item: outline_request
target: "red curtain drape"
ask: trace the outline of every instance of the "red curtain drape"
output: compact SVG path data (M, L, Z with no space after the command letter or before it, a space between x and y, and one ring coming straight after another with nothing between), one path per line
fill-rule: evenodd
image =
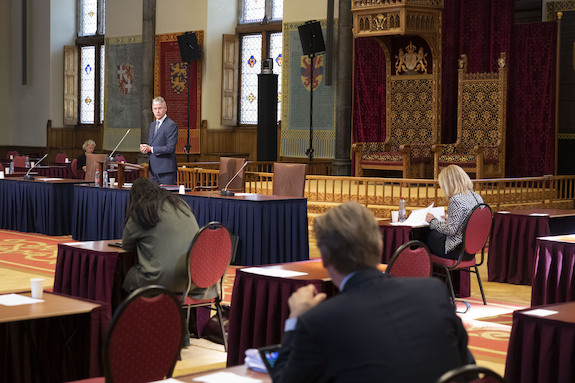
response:
M468 72L472 73L481 72L492 72L497 70L497 60L502 52L509 52L511 33L513 22L514 0L445 0L443 14L442 39L442 85L441 138L443 143L452 143L456 141L457 135L457 76L458 60L461 54L468 54Z
M555 123L556 59L556 22L515 25L513 32L513 41L509 61L507 141L506 142L506 176L511 177L539 176L554 173L555 149Z
M354 100L353 105L353 142L384 142L386 135L386 59L384 50L376 38L357 38L355 42Z

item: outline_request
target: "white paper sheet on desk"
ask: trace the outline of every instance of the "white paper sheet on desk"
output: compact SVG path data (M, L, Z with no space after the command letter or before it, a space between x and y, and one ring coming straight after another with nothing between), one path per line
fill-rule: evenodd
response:
M63 178L38 178L38 180L43 181L54 181L63 180Z
M289 278L291 277L307 275L307 273L288 270L281 269L267 268L254 267L250 268L243 268L241 272L247 272L260 275L276 277L285 278Z
M8 294L4 295L0 295L0 305L9 306L15 306L43 302L45 301L41 299L37 299L17 294Z
M228 372L224 372L222 371L196 378L193 381L209 383L253 383L262 382L262 380L243 376L238 375L234 373Z
M433 207L433 203L426 208L422 209L418 209L411 212L409 216L404 222L392 223L392 225L402 225L406 226L417 227L427 226L430 224L425 220L428 212L434 215L434 217L443 222L443 217L445 214L445 209L443 206L437 207Z
M533 309L535 310L524 311L523 314L531 315L532 316L543 317L559 313L557 311L542 309Z
M259 193L234 193L234 196L251 196L256 195Z

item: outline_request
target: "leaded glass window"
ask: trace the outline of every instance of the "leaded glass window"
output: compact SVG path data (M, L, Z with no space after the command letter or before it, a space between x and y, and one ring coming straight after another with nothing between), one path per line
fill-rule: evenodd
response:
M242 37L241 73L242 73L240 93L240 124L253 125L257 124L258 86L258 79L257 74L261 72L262 50L262 34L255 35L246 35Z
M265 14L265 6L266 0L243 0L243 16L242 21L245 23L261 22L264 18Z
M100 109L99 118L99 123L102 124L104 120L104 98L105 76L105 46L101 45L100 48L100 104L99 111Z
M281 120L281 95L282 63L282 33L272 33L270 36L270 57L273 61L273 73L278 75L278 108L277 115L278 121Z
M258 92L257 87L258 79L257 75L262 71L262 59L271 57L274 62L273 72L279 74L278 85L278 121L281 115L281 84L282 36L283 0L237 0L241 11L240 22L237 28L240 44L239 87L238 118L240 125L257 125L257 114Z
M272 3L272 16L271 20L282 20L283 18L283 0L273 0Z
M79 124L101 125L104 119L105 55L104 37L105 9L105 0L77 0L77 8L79 24L77 34L76 44L79 50L79 90L78 94L79 120Z
M94 124L95 92L95 76L96 72L95 47L92 46L81 47L80 54L80 66L81 70L80 77L80 122L84 124Z

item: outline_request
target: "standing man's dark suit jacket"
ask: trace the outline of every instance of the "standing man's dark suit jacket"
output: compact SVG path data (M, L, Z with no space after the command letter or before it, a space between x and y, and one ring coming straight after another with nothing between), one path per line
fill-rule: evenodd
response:
M153 152L149 153L149 162L152 179L159 184L164 184L175 185L177 176L177 162L175 152L178 136L178 131L177 124L167 116L161 125L157 134L154 134L157 121L151 122L149 131L148 144L153 147Z
M475 363L467 348L467 334L449 299L446 287L440 280L433 278L396 278L383 274L377 269L360 270L348 280L341 293L321 303L298 318L296 330L285 333L277 363L271 374L274 382L379 382L412 382L417 383L434 382L443 373L462 364Z

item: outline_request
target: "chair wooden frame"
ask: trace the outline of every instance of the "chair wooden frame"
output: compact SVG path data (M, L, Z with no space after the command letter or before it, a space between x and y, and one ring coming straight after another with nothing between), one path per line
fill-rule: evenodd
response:
M455 305L455 294L450 272L456 270L470 272L476 274L484 305L486 305L486 300L478 267L484 263L485 257L485 247L491 235L493 221L491 208L487 204L483 203L477 205L469 214L463 226L463 244L461 247L461 251L457 260L448 259L432 254L431 256L433 263L442 269L443 273L433 273L436 274L445 275L451 294L452 300ZM473 230L468 233L470 229L470 224L475 225L477 219L483 219L484 217L475 214L482 214L481 209L488 209L489 215L489 226L480 228L480 233L476 227L472 226ZM467 241L472 234L485 236L480 238L479 242L470 244L471 240ZM479 263L476 262L476 254L481 250L481 259Z

